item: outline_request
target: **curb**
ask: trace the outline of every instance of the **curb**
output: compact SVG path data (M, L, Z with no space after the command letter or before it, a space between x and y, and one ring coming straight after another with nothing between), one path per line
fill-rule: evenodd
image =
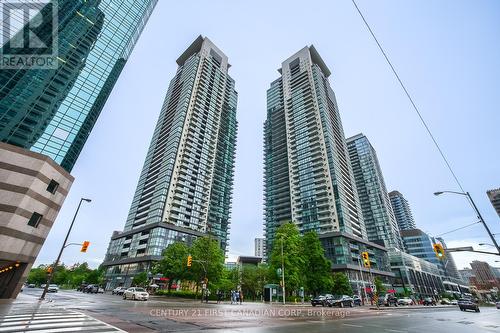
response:
M373 307L368 308L371 310L387 311L394 310L406 310L413 309L417 310L424 309L445 309L458 308L458 306L452 305L441 305L437 306L406 306L390 307L386 307L384 306L379 308Z

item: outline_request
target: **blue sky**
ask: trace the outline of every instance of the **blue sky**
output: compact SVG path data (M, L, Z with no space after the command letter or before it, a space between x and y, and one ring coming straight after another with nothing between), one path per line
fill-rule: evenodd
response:
M170 1L160 0L109 99L73 171L76 181L38 258L37 263L50 263L55 259L80 197L90 197L93 202L83 205L69 241L91 241L89 251L84 255L75 247L66 248L62 261L68 264L87 261L94 267L102 261L113 230L122 230L167 87L176 70L175 60L199 34L209 37L229 58L231 64L230 75L237 81L239 130L229 258L242 254L253 254L253 238L262 235L263 198L262 193L262 128L266 112L266 90L278 74L276 70L284 60L304 46L314 44L332 72L330 82L336 94L346 136L365 133L377 151L388 190L398 189L410 202L418 227L434 236L476 221L474 213L462 196L435 196L431 193L441 189L458 190L455 183L352 4L350 0L320 1ZM498 128L500 124L498 101L500 90L500 1L451 1L378 1L358 0L358 4L396 67L467 191L471 193L493 232L500 232L500 220L487 199L486 190L500 186L500 161ZM489 242L482 226L475 226L444 236L449 246L459 246ZM469 254L455 255L459 269L475 258L494 263L495 256Z

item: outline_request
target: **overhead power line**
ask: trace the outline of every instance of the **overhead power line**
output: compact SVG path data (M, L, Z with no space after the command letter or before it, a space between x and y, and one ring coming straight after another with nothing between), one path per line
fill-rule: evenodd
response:
M438 151L445 163L447 168L450 172L452 176L462 192L465 192L457 176L453 170L450 163L444 154L436 139L430 129L420 112L414 101L400 77L392 63L381 45L378 40L370 26L362 13L355 0L351 0L357 11L361 17L366 26L391 69L396 78L417 114L420 120L433 142Z
M481 221L477 221L477 222L472 223L455 229L445 232L434 237L438 237L451 233L464 229L477 224L480 223L481 223Z

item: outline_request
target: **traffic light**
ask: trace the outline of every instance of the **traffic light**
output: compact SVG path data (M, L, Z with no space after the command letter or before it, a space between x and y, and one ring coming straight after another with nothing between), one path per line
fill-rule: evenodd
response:
M191 267L192 265L192 256L190 255L188 255L187 260L187 267Z
M50 267L47 267L46 272L49 274L51 274L53 270L52 266L48 266Z
M82 245L81 252L86 253L90 243L89 241L84 241Z
M371 265L368 252L362 252L362 256L363 264L365 268L370 268L371 266Z
M434 243L436 244L433 244L433 248L437 258L441 260L442 258L443 260L445 256L445 252L443 247L442 244L438 243Z

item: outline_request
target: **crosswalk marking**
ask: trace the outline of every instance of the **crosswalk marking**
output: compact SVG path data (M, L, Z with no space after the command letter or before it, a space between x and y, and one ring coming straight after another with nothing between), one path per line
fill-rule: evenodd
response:
M66 332L91 332L95 333L116 332L124 332L124 331L82 313L74 311L65 310L65 311L44 312L34 313L23 313L4 315L0 315L0 333L27 332L35 332L40 333L57 332L61 333Z

